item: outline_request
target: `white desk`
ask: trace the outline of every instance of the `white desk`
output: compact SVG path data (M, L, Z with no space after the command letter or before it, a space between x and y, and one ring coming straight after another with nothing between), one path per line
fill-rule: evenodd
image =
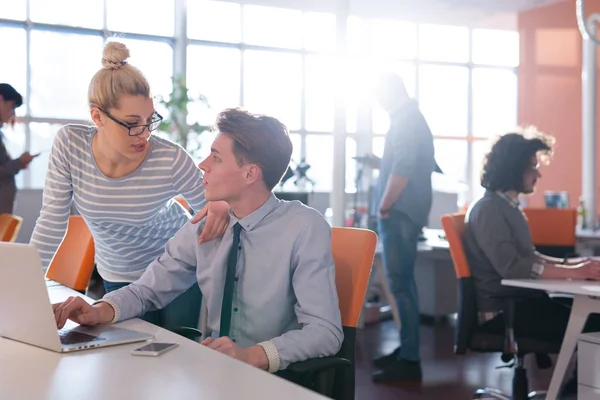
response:
M129 355L131 350L141 346L144 342L62 354L53 352L0 337L0 398L25 400L136 399L243 399L247 398L276 399L323 399L319 395L265 372L223 355L161 328L138 319L121 322L118 326L154 334L156 340L180 343L179 347L158 357L142 357ZM47 288L52 302L62 301L76 292L61 286Z
M564 377L578 341L580 335L587 319L590 313L600 313L600 299L595 296L600 296L600 283L589 281L542 280L526 280L502 280L503 285L540 290L544 291L574 295L573 304L567 328L546 397L547 400L556 400L563 383Z

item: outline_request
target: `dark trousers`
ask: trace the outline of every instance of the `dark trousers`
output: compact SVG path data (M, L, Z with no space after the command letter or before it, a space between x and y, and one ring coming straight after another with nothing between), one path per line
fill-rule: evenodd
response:
M168 329L172 329L182 327L188 327L197 328L201 309L202 295L198 285L194 284L193 286L174 300L161 310L151 311L144 314L140 318L155 325ZM125 282L110 282L104 281L104 285L106 293L119 289L130 284Z

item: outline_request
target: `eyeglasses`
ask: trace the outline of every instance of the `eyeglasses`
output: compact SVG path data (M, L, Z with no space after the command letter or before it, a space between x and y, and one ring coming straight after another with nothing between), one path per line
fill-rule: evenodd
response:
M152 122L147 124L131 125L118 120L112 116L106 111L102 110L102 112L106 114L106 116L114 122L128 130L128 136L138 136L142 134L146 129L151 132L157 129L164 118L156 112L153 113L152 118Z

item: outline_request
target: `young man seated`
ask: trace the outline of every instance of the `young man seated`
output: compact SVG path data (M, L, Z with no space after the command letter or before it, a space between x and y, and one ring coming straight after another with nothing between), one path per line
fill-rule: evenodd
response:
M221 239L198 244L198 236L204 226L190 222L169 241L163 254L153 262L139 280L106 296L91 306L77 296L53 306L57 325L60 329L68 319L87 325L117 322L141 315L148 311L162 308L194 284L198 284L208 307L208 326L214 334L202 343L210 348L257 367L274 372L287 367L290 363L337 354L343 339L341 320L335 283L335 271L331 248L331 228L318 212L297 202L286 202L277 199L271 192L289 166L292 146L286 127L275 118L255 115L239 109L227 109L217 116L216 127L219 132L212 146L210 155L199 165L204 174L205 197L209 201L225 200L230 206L229 228Z
M539 170L540 162L547 162L553 151L553 139L531 128L524 133L512 133L501 136L485 157L481 177L481 184L486 190L485 194L469 208L465 221L464 248L475 283L479 323L482 330L501 334L505 331L502 313L503 300L497 296L504 293L521 294L528 299L520 302L516 308L514 317L515 335L562 344L569 318L572 299L550 297L544 292L502 286L501 279L600 279L600 262L584 258L562 260L545 256L535 251L527 221L519 206L519 194L532 194L541 174ZM600 319L595 315L590 317L586 326L586 331L600 331Z

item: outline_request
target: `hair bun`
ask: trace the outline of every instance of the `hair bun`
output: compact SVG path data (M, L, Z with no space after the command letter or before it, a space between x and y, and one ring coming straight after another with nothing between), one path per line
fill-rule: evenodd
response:
M102 62L103 67L107 69L118 69L125 64L130 56L129 50L126 45L120 42L111 41L106 44L104 48Z

